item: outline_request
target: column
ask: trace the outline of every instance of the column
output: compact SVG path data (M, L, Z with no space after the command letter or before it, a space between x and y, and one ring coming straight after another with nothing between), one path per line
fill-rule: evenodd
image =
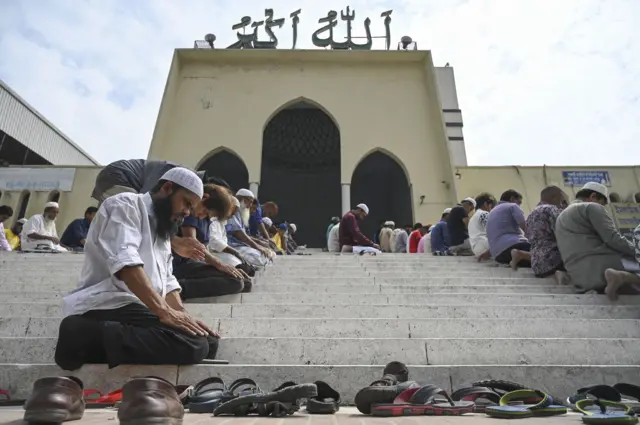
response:
M351 209L350 188L350 184L344 184L343 182L342 187L342 215L343 215Z
M253 193L256 198L258 198L259 183L255 182L251 182L249 185L249 190Z

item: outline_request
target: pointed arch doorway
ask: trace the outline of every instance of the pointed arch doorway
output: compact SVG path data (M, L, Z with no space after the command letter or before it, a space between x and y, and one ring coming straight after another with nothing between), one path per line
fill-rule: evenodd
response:
M332 117L319 105L308 99L300 98L278 111L266 124L263 134L261 176L259 196L261 202L274 201L279 205L278 220L296 223L298 230L295 240L314 248L320 248L326 246L325 231L331 217L341 215L340 152L340 132Z
M353 173L351 183L351 202L355 205L363 201L370 208L370 215L360 223L361 230L370 239L383 221L394 221L398 227L413 223L413 217L410 185L403 167L391 156L381 151L376 150L365 156L356 167Z
M210 177L214 176L225 180L231 187L234 193L241 188L249 188L249 175L248 170L244 162L239 156L225 148L222 148L209 157L198 166L198 171L206 171L206 175Z

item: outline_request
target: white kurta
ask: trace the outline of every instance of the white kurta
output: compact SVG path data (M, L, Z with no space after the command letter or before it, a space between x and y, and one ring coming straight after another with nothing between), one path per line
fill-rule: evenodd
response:
M330 230L328 238L328 248L329 252L332 252L337 253L341 251L340 247L339 236L339 224L337 224Z
M164 298L168 293L182 289L173 274L170 240L157 238L152 202L150 194L121 193L104 200L90 226L84 250L84 263L77 289L63 298L63 312L65 316L81 314L91 310L116 309L132 303L143 304L130 290L124 282L113 276L124 267L142 265L155 291Z
M44 236L49 236L58 238L57 230L54 222L49 224L42 214L36 214L29 219L24 225L21 235L21 246L23 251L35 251L38 245L44 245L53 251L66 252L67 250L58 244L54 244L52 241L46 240L40 240L29 238L28 235L35 233Z
M228 247L228 243L226 229L226 221L221 221L216 218L212 218L210 226L210 237L208 245L208 249L212 255L224 263L233 267L239 266L242 262L235 256L229 253L223 252Z

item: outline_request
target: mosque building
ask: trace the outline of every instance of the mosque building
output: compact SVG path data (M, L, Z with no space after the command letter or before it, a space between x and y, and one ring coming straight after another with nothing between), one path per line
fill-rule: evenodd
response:
M283 218L297 224L300 240L312 247L324 246L324 230L329 220L363 201L370 207L370 217L362 223L363 231L371 234L381 221L391 220L400 225L414 222L435 223L444 209L464 198L486 191L497 197L506 189L516 189L524 195L523 209L527 212L534 208L545 185L559 185L571 196L587 181L597 180L607 185L620 211L613 211L620 227L631 228L640 221L640 167L526 167L516 166L490 167L467 165L462 115L458 102L453 67L435 67L430 50L418 50L416 44L406 36L392 49L389 29L390 14L383 14L386 32L384 50L372 50L369 28L366 40L334 42L330 34L337 18L328 13L325 26L312 35L313 44L330 49L307 50L275 47L272 41L257 41L254 33L238 33L238 42L228 48L214 48L215 37L210 34L192 48L175 50L148 155L149 160L170 160L226 179L234 189L249 188L263 201L275 200ZM0 160L8 161L9 168L0 168L0 204L9 204L22 215L40 213L53 192L61 205L59 231L96 201L89 198L100 166L62 135L74 153L40 163L8 155L0 143ZM23 138L24 146L37 131L19 131L15 128L32 126L36 120L17 122L21 117L6 111L12 109L9 88L0 86L0 128L11 140ZM3 92L9 93L3 104Z

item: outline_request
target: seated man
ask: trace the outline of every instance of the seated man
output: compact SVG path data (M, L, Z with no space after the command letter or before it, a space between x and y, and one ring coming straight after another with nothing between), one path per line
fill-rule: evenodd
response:
M286 223L282 223L277 226L272 226L272 239L278 251L276 252L280 255L287 254L287 244L286 235L288 227Z
M226 229L227 220L234 214L239 204L238 198L232 197L233 206L228 215L222 215L212 216L211 220L210 229L209 242L207 248L212 255L224 263L231 266L242 270L250 277L255 276L255 268L249 264L241 254L235 249L228 245L228 239Z
M469 239L468 225L469 221L469 214L475 209L476 203L475 199L471 198L465 198L460 204L452 208L448 216L447 221L449 248L451 252L457 255L471 255L471 247Z
M329 244L328 244L330 232L331 232L332 228L336 226L340 222L340 218L338 217L332 217L331 221L327 228L326 233L325 239L327 240L327 249L328 251Z
M621 288L628 283L634 283L635 279L631 273L623 274L627 267L634 269L638 263L633 261L635 254L634 245L621 235L604 206L608 203L608 190L603 184L588 181L576 195L576 200L567 207L557 218L555 233L559 249L566 269L573 284L580 293L591 291L605 292L611 299L615 299ZM625 289L634 290L631 286Z
M269 248L259 244L247 234L246 230L248 226L250 211L250 207L254 197L252 192L246 189L241 189L236 193L237 204L234 200L234 210L233 214L226 223L226 229L228 240L228 245L237 250L248 263L256 269L264 268L275 255Z
M12 251L13 249L11 245L7 239L7 235L6 235L3 223L7 220L12 217L13 213L13 209L9 206L3 204L0 208L0 251Z
M297 226L293 223L288 223L285 232L285 238L283 244L287 244L286 245L285 249L288 254L294 254L296 250L298 250L299 246L295 240L294 237L297 231ZM306 245L300 248L306 248Z
M22 231L24 224L28 221L24 218L20 218L22 219L17 220L13 227L9 229L4 230L5 235L11 249L15 251L17 250L21 250L21 244L20 235Z
M414 224L412 233L409 236L409 244L408 253L418 253L418 247L419 243L422 238L427 232L426 228L420 223Z
M511 189L506 191L502 194L498 205L491 210L487 223L487 236L492 257L500 264L509 264L515 271L519 267L531 267L530 244L525 236L526 226L526 222L523 211L520 207L522 203L522 195L516 191Z
M376 253L381 253L379 245L375 244L362 233L359 228L358 221L363 219L369 214L369 207L365 204L361 203L342 217L339 229L339 238L342 253L358 253L365 252Z
M173 273L182 288L181 296L183 300L196 298L213 297L251 291L252 283L250 277L243 271L225 263L218 259L207 250L204 261L198 261L182 257L178 254L174 254L173 265ZM233 198L227 190L215 185L207 184L204 188L204 194L202 200L190 215L185 218L178 232L178 236L196 239L205 246L209 244L210 234L211 217L222 216L228 216L233 206Z
M21 235L21 246L23 251L60 252L68 252L65 248L60 245L60 241L58 237L55 221L59 213L59 204L55 202L47 202L45 206L43 214L37 214L31 217L23 227Z
M413 226L409 224L404 226L404 228L398 228L394 229L394 234L392 238L393 248L394 253L408 253L408 241L409 235L413 230Z
M542 190L540 202L529 215L526 221L526 236L531 245L531 257L532 269L536 277L542 277L555 276L559 284L568 284L568 278L557 243L555 232L555 227L558 216L567 205L567 196L558 186L550 186Z
M187 313L180 299L180 285L172 274L170 238L184 218L203 196L203 184L193 171L182 168L174 168L164 174L152 192L145 194L123 193L109 198L102 203L87 236L84 264L77 289L63 298L63 314L55 354L55 361L63 370L76 370L87 363L106 363L112 368L122 364L173 365L197 364L205 358L215 358L218 345L218 336L204 324Z
M489 193L483 193L476 197L476 211L469 221L468 227L469 233L469 237L471 248L478 261L486 260L492 257L489 249L489 245L486 233L486 226L488 219L489 213L495 204L495 199Z
M64 232L60 241L60 244L74 251L83 251L90 225L98 209L92 206L86 209L84 216L84 218L80 218L73 221L69 224Z
M431 247L433 255L439 256L450 255L448 239L448 235L447 220L452 208L446 208L443 212L441 219L438 223L432 227L431 232Z
M426 232L425 233L421 238L418 244L417 253L421 253L422 254L427 253L431 253L431 246L430 231L431 225L425 225L424 228Z
M332 253L339 253L341 249L340 246L340 241L339 234L340 222L333 227L329 233L328 242L328 251Z
M379 233L379 238L381 250L384 252L392 252L391 241L392 236L394 232L395 223L392 221L386 221L383 226Z

